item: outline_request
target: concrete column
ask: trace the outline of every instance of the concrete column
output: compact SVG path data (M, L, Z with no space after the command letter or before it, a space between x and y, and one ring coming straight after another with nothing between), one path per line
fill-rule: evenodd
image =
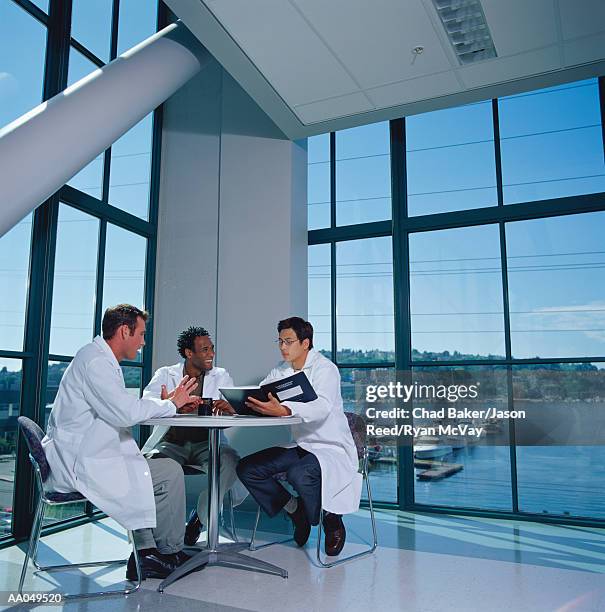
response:
M202 68L211 59L208 53L182 23L178 22L169 26L128 51L101 69L97 70L0 130L0 237L21 219L55 192L74 175L144 117L168 98Z

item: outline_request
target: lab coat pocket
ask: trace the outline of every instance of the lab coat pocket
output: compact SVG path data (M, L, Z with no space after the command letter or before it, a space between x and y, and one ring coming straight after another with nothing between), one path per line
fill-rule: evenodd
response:
M130 486L127 469L124 459L119 456L101 458L91 457L85 458L80 465L82 473L78 474L78 478L85 483L89 490L102 498L111 499L117 499L125 497L129 493Z

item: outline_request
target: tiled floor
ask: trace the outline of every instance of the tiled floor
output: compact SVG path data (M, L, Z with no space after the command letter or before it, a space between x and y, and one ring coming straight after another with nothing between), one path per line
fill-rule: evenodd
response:
M166 612L203 610L224 611L247 610L270 612L286 611L397 610L432 612L452 611L579 612L605 611L605 531L575 527L561 527L523 522L380 511L379 518L379 547L374 556L331 569L322 569L315 563L313 541L302 551L292 544L275 546L249 554L286 568L289 572L289 579L214 566L187 576L168 588L163 595L156 592L158 580L146 580L141 591L130 596L70 603L64 606L66 610L98 611L161 610ZM43 562L58 563L60 559L76 560L124 557L130 552L124 533L112 520L106 520L44 538L39 552ZM87 576L79 572L36 576L30 571L26 588L37 591L85 589L118 582L123 579L123 567L117 570L93 569ZM15 589L24 553L18 546L0 551L0 591ZM367 514L362 513L348 520L348 551L361 549L363 538L369 537ZM251 517L238 518L238 525L248 523Z

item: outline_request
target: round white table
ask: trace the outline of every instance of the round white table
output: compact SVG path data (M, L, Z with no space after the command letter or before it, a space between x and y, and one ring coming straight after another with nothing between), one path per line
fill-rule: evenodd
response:
M244 555L238 552L249 546L243 543L219 544L219 444L219 430L232 427L266 427L299 424L303 420L299 417L211 416L177 415L173 417L148 419L141 424L152 425L194 427L208 427L209 456L208 479L209 502L208 507L208 531L207 546L203 548L186 562L173 571L158 587L158 592L163 592L165 588L181 577L198 568L217 565L278 575L287 579L287 571L275 565Z

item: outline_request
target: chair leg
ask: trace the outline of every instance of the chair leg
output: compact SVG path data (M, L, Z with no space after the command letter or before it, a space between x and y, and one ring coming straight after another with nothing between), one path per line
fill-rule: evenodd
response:
M370 484L366 467L364 467L362 474L365 480L371 521L373 538L372 545L368 549L341 559L326 563L321 558L321 540L323 517L323 509L320 514L320 520L318 526L316 555L318 563L325 568L329 568L357 559L371 555L376 549L378 544L376 526Z
M24 583L30 558L34 557L35 550L37 549L37 543L40 533L40 528L43 511L44 502L40 499L37 506L27 551L22 568L18 590L18 594L22 594L23 585Z
M229 499L229 507L231 531L231 535L234 542L239 542L235 525L234 513L233 496L230 489L228 493Z
M46 508L46 503L42 502L40 510L40 514L38 519L37 528L38 531L36 537L34 548L32 554L32 561L34 565L37 570L44 570L39 564L37 559L38 549L40 538L41 531L43 526Z
M254 527L253 532L249 546L250 551L260 550L264 548L278 544L290 543L294 539L293 536L285 539L266 543L259 546L255 546L255 538L260 518L261 510L260 505L257 510L256 520Z
M260 518L260 514L261 510L259 505L257 511L255 523L251 539L249 546L249 550L253 551L256 550L255 543L255 539L258 526Z

